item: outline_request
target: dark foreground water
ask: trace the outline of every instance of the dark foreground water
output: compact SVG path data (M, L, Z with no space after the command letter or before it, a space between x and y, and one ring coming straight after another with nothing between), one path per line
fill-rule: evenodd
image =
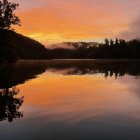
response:
M21 61L15 64L7 65L1 65L0 69L0 140L75 140L140 140L140 61L131 60L95 60L52 60L48 61Z

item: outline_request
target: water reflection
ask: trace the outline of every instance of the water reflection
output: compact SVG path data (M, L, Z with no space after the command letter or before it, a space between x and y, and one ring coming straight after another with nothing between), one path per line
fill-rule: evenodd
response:
M50 71L54 73L59 73L59 74L72 76L73 75L88 75L101 74L105 77L110 77L115 76L115 78L120 77L122 77L126 75L136 76L136 78L139 78L140 74L140 61L138 60L51 60L49 61L21 61L17 63L8 65L1 65L0 68L0 89L1 87L0 94L0 121L2 121L8 119L9 122L12 122L14 118L19 118L23 116L23 115L19 110L23 103L23 97L19 98L15 97L19 92L20 91L15 88L11 88L13 87L20 84L24 84L26 81L37 78L38 75L43 73L46 71ZM59 83L58 86L60 86Z
M119 60L88 60L80 61L82 60L77 60L75 61L65 61L61 63L58 60L58 63L55 62L55 64L50 64L48 67L51 69L56 69L56 71L60 70L64 70L65 68L65 71L63 71L63 74L68 75L84 75L91 74L89 75L96 74L102 74L106 77L110 77L115 76L116 78L118 77L122 77L126 75L136 76L140 76L140 61L138 60Z
M4 121L0 123L0 134L2 140L13 140L15 139L28 140L32 139L37 140L39 139L44 140L59 140L57 139L66 140L94 140L92 139L99 140L105 139L112 140L125 140L123 139L132 140L132 139L139 140L140 136L139 130L140 128L140 112L139 87L140 79L136 79L140 77L140 61L130 60L132 61L124 60L100 60L51 60L49 61L21 61L13 65L8 65L0 66L0 86L1 90L0 99L0 120L7 120L11 121L22 116L22 112L20 112L21 106L24 112L24 116L22 119L18 119L11 124ZM12 89L13 86L17 86L23 93L26 98L26 101L23 105L24 98L17 96L20 92L16 89ZM121 77L123 78L114 79L114 77ZM19 93L16 95L13 93Z
M23 113L19 111L19 109L22 105L24 101L24 97L19 98L15 97L18 93L19 95L19 90L15 88L10 89L8 88L4 88L6 89L1 89L0 92L0 121L7 120L10 122L12 122L14 119L18 118L23 117Z
M99 73L106 77L110 77L115 76L116 78L118 77L122 77L126 75L136 76L140 76L140 60L49 60L47 61L21 61L15 64L0 66L0 87L2 88L15 86L18 84L23 84L24 82L37 77L37 75L44 73L45 71L49 71L62 74L65 75L85 75L89 74L91 75L96 74L100 74Z
M10 88L19 84L22 84L31 79L37 78L36 77L37 75L42 73L45 72L46 68L46 66L41 64L41 65L38 63L31 63L27 61L23 61L18 63L0 66L0 88Z

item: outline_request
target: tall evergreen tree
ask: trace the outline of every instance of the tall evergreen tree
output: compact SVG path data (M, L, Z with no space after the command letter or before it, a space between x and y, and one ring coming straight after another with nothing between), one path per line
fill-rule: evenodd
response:
M113 39L110 39L110 46L113 47L114 43Z
M103 41L105 42L105 46L108 47L109 45L109 39L107 38Z

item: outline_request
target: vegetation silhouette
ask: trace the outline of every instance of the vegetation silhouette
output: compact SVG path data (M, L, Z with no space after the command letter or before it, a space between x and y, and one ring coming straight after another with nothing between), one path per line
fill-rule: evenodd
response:
M126 75L137 76L137 77L140 76L140 61L138 60L56 60L54 61L48 61L47 64L47 69L52 69L54 72L54 70L59 71L63 70L62 73L62 74L67 75L79 75L94 74L98 74L98 73L102 74L106 77L110 77L115 76L115 78L120 77L122 77Z
M31 79L33 79L37 77L37 75L42 73L45 72L46 68L46 64L45 66L44 63L41 63L36 61L36 63L29 61L30 62L25 61L21 61L13 64L4 64L0 66L0 88L13 88L11 87L15 86L19 84L22 84Z
M9 2L7 0L4 2L0 1L0 62L3 63L8 63L15 62L20 59L125 59L123 58L132 59L139 59L140 57L140 40L136 40L136 39L129 41L125 41L124 39L120 39L116 38L115 40L106 38L104 42L105 43L94 43L94 45L90 46L89 43L85 42L80 42L81 45L79 47L78 43L67 42L67 44L69 44L73 46L74 47L70 49L66 48L56 48L52 49L48 48L45 48L45 46L38 42L30 38L17 33L12 29L12 25L20 25L20 19L16 16L14 12L17 8L19 5L15 3Z
M22 35L15 32L13 28L13 25L20 25L20 19L15 15L14 11L18 9L19 4L14 3L7 0L5 1L0 1L0 62L3 63L9 62L7 63L15 62L19 59L46 59L47 50L44 45L28 37L26 37Z
M104 42L105 43L99 43L98 45L96 44L92 46L89 46L89 43L84 42L80 42L81 45L79 47L78 43L73 43L72 45L74 46L73 49L61 48L57 48L51 49L50 48L49 53L52 59L139 59L140 57L140 40L136 40L136 39L129 41L125 41L124 39L120 39L116 38L115 41L112 39L110 39L110 40L106 38Z
M7 120L10 122L12 122L14 119L23 117L23 113L19 111L19 109L22 105L24 101L24 97L19 98L15 97L18 93L19 95L19 90L15 88L10 89L8 88L3 88L5 89L1 89L0 92L0 121Z
M45 59L49 58L48 49L45 48L45 46L38 42L28 37L26 37L11 30L0 30L0 62L2 63L6 63L6 62L10 63L15 62L20 59Z
M0 68L0 117L0 121L7 120L11 123L14 119L22 117L23 115L19 110L19 109L23 103L24 99L23 97L19 98L15 97L18 93L19 95L19 90L13 87L17 86L18 84L22 84L31 79L35 78L40 74L48 70L48 71L53 70L51 71L55 72L59 71L60 74L61 70L63 75L81 75L92 74L96 74L100 73L101 74L105 77L110 77L115 76L115 78L122 77L127 74L128 75L135 76L138 78L140 75L140 61L138 60L87 60L49 60L45 61L20 61L14 64L9 64L1 65Z
M15 3L12 3L7 0L2 1L4 2L0 1L0 29L12 29L12 25L20 25L20 18L19 20L18 16L15 15L14 11L18 8L19 4Z
M2 87L8 84L8 86L14 86L18 83L24 83L24 82L37 77L37 75L38 75L45 72L46 71L50 71L62 73L64 75L78 75L95 74L99 73L104 75L106 77L110 76L121 77L127 74L127 75L136 76L140 76L140 60L128 60L130 59L124 60L119 60L121 59L115 60L101 60L97 59L99 60L46 60L42 61L38 60L34 61L35 60L24 61L20 61L17 63L13 65L11 64L5 66L5 69L2 65L2 68L0 68L0 87ZM10 80L9 78L10 76Z
M48 70L49 71L51 70L55 72L59 71L63 71L62 74L65 75L78 75L95 74L100 73L107 77L110 76L121 77L125 75L125 74L135 76L140 76L140 61L138 60L90 60L48 60L42 61L38 60L34 61L28 60L30 61L20 61L16 63L12 64L5 64L0 66L0 87L1 89L6 88L12 88L13 86L17 86L18 84L22 84L31 79L37 78L39 74L41 74Z
M32 62L22 61L23 62L19 62L12 64L4 64L0 66L0 121L8 120L10 122L14 121L14 119L23 117L23 113L19 111L19 110L22 105L24 101L24 97L17 97L15 96L20 94L19 88L18 90L16 87L17 85L22 84L31 79L33 79L37 77L37 75L43 73L46 69L46 65L43 64L45 63L40 64L39 62L36 62L36 64Z

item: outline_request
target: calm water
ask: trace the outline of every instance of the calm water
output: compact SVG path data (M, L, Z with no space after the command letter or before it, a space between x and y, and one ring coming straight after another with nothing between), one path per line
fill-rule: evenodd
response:
M72 60L51 60L49 61L21 61L16 64L6 65L1 65L0 68L0 138L2 140L46 140L119 140L140 140L140 61L130 60L132 61L124 60L118 60L114 61L110 60Z

